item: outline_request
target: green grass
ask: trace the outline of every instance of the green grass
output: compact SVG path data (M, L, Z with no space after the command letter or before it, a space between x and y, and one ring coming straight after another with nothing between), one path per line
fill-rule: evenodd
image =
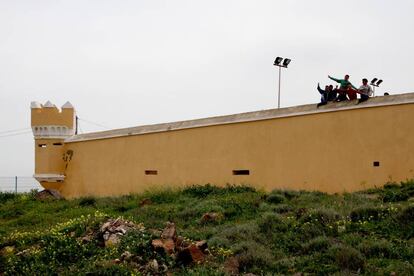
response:
M392 272L402 275L414 275L414 180L399 183L387 183L383 188L354 193L328 195L320 192L290 191L276 190L268 193L246 186L215 187L211 185L195 186L180 190L168 190L111 198L97 198L89 197L72 200L56 200L36 201L33 193L22 194L0 193L0 274L11 275L33 274L38 275L60 274L65 275L81 274L110 275L117 274L124 275L139 274L137 268L128 263L115 264L113 260L118 258L127 249L137 255L145 262L155 259L175 275L225 275L224 264L229 257L236 257L240 265L240 273L271 274L289 275L298 272L321 275L341 274L388 275ZM171 258L152 251L150 244L154 237L150 229L162 229L167 221L176 223L178 234L192 240L207 239L211 254L207 263L184 267ZM89 231L96 231L101 223L109 217L115 218L120 216L144 225L148 231L143 234L133 232L126 236L117 248L103 248L96 242L84 244L78 240ZM200 217L207 212L219 213L221 220L202 222ZM151 204L140 206L142 199L150 199Z

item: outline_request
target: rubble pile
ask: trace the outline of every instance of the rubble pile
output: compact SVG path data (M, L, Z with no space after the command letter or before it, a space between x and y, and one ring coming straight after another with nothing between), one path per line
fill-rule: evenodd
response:
M165 256L174 260L176 264L183 265L198 264L204 262L209 254L207 241L191 241L177 234L175 223L167 222L166 226L162 231L156 230L146 230L151 233L150 237L159 237L158 239L150 238L148 246L154 253L161 253L157 256ZM119 218L116 219L109 219L101 225L98 232L88 231L85 236L80 239L84 244L96 238L102 242L101 246L110 247L119 246L122 237L132 230L139 230L143 231L146 229L141 225ZM129 251L124 251L119 257L112 262L116 264L127 263L145 274L146 273L153 275L166 273L168 268L163 258L159 259L154 255L148 261L147 257L137 254L133 254Z
M187 240L182 237L177 235L175 223L168 222L164 230L162 231L160 239L153 239L152 244L154 250L159 251L163 251L167 254L175 259L178 263L186 265L193 263L200 263L204 261L208 253L208 247L206 241L202 241L192 242Z
M121 237L125 235L128 231L135 229L139 229L143 227L141 226L129 221L118 218L116 219L110 219L103 224L100 229L100 234L103 240L105 246L112 246L117 245L120 241Z

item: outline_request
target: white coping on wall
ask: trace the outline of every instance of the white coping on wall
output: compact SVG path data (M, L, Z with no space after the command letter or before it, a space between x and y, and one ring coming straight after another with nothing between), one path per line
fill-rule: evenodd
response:
M73 105L68 101L60 108L65 109L74 109Z
M230 124L255 121L315 114L367 108L408 104L414 103L414 93L406 93L402 94L376 97L371 98L367 101L360 104L356 105L356 101L347 101L335 103L330 103L319 108L316 108L316 104L312 104L283 108L258 111L199 119L192 120L141 126L98 132L83 134L72 136L64 140L65 143L78 142L92 140L104 139L137 135L170 131L218 125Z
M37 181L42 182L60 182L64 181L65 177L64 175L56 174L34 174L33 176Z
M39 102L33 101L32 101L30 105L31 109L43 108L42 107L42 106Z
M47 101L43 106L43 107L48 108L55 108L56 106L52 103L49 101Z

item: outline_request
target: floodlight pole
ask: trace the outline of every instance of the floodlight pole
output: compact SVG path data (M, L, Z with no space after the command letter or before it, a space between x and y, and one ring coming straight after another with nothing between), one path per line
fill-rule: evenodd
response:
M279 77L278 92L278 110L280 107L280 97L281 81L281 66L277 66L279 67Z
M379 87L379 85L384 81L381 79L378 80L377 78L374 78L371 82L370 84L373 88L373 95L375 98L375 88L378 87Z
M278 110L280 107L280 100L281 82L281 75L282 67L287 68L289 64L291 61L291 59L287 58L277 57L273 65L279 67L279 73L278 94Z

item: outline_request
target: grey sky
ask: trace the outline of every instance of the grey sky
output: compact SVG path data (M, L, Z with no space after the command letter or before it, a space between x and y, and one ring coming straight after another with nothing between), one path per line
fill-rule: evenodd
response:
M353 84L359 85L362 77L379 77L385 80L378 92L402 93L414 91L411 66L414 60L414 39L412 35L414 24L414 0L374 0L330 1L326 0L278 1L214 1L181 0L169 1L144 0L140 1L73 1L32 1L0 0L0 176L31 175L34 169L33 139L31 134L4 137L4 131L30 127L30 101L36 100L43 103L49 100L61 107L68 99L74 105L80 118L114 128L198 118L273 108L277 105L277 70L272 64L276 56L290 57L293 61L288 69L282 72L282 107L316 102L320 99L315 88L317 83L328 84L327 74L340 77L349 72ZM80 121L83 132L105 129Z

